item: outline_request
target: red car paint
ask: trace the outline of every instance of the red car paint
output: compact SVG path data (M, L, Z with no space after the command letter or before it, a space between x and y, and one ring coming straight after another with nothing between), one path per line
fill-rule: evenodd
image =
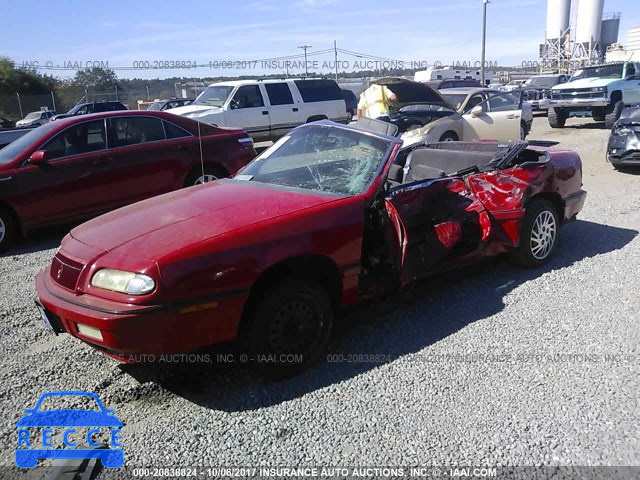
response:
M67 118L50 123L36 130L47 133L29 144L7 163L0 162L0 205L10 208L14 213L23 232L41 226L91 216L156 195L182 188L189 174L202 168L200 146L205 166L214 166L223 174L232 175L256 156L252 143L238 140L249 138L243 130L223 129L204 124L165 112L137 111L115 111ZM102 119L108 127L106 149L56 158L41 164L30 163L29 158L47 143L65 135L70 127ZM109 149L113 143L112 119L133 117L149 117L163 120L187 132L185 137L152 141Z
M384 180L401 146L395 143L378 177L362 195L342 196L229 179L164 195L117 210L74 229L63 241L52 266L37 275L36 286L39 300L62 330L124 361L138 361L136 355L182 352L236 338L246 303L262 277L287 262L301 260L328 262L336 272L337 306L351 305L437 271L452 268L484 256L498 254L518 245L520 224L529 201L542 195L561 206L561 219L570 221L584 204L586 193L581 190L580 158L572 152L549 152L544 162L454 178L418 182L387 191L383 189ZM148 295L130 296L90 286L92 275L103 267L144 273L156 279L157 288ZM398 280L389 282L388 273L378 276L370 273L372 234L376 245L386 249ZM424 249L412 248L419 239L413 221L420 218L434 218L433 235L425 230ZM379 200L375 210L388 219L380 235L366 219ZM77 323L95 327L103 333L101 341L80 334ZM452 252L464 234L473 247L451 258ZM64 273L71 266L72 274Z

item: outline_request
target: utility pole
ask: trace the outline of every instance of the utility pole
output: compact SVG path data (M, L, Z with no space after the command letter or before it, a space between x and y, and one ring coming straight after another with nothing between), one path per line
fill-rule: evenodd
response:
M308 73L307 54L307 49L312 48L312 46L310 45L305 45L307 44L300 46L298 46L299 49L303 49L304 50L305 66L305 73L308 78Z
M483 0L483 16L482 39L481 64L481 83L484 88L485 86L485 59L486 37L486 27L487 5L490 0Z
M338 61L337 44L335 40L334 41L334 48L335 68L335 78L336 84L338 81Z

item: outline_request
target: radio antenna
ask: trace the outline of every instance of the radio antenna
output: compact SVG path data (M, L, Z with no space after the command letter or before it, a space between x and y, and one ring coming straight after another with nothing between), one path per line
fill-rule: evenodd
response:
M198 130L199 144L200 156L202 175L202 183L206 183L205 174L203 155L202 143L201 130L201 122L197 120L198 124Z

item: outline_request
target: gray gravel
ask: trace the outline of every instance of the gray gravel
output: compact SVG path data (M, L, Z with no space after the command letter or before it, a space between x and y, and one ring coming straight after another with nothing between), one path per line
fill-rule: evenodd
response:
M536 271L521 270L500 259L423 282L402 295L348 313L330 346L330 361L356 354L382 357L360 361L324 362L305 374L280 383L267 383L238 366L187 365L158 368L122 366L67 335L56 337L46 334L32 305L34 273L48 264L65 229L42 232L0 262L0 465L12 465L16 422L45 390L93 390L124 422L125 463L130 466L245 465L640 465L639 401L640 339L640 279L640 175L617 172L603 159L608 131L588 120L570 120L568 129L551 131L545 117L536 117L531 138L561 141L560 147L578 150L584 161L584 184L590 195L580 220L563 228L559 248L550 264Z

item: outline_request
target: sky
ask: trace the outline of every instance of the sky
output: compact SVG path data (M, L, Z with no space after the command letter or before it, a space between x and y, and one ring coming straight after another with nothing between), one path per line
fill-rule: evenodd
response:
M329 73L335 68L333 51L322 55L313 53L333 48L335 40L339 49L405 62L419 67L439 63L474 64L480 60L482 17L482 0L314 0L178 1L164 2L145 0L98 2L67 0L60 2L0 0L3 29L0 55L8 56L18 65L54 66L55 70L39 69L62 78L72 76L78 67L107 65L115 70L119 78L208 77L284 73L285 63L281 62L266 64L260 60L302 54L301 45L310 45L308 62L316 61L319 70ZM538 60L538 45L544 41L546 19L546 0L492 0L487 9L487 38L486 59L502 66L517 66ZM604 12L622 12L619 42L625 43L628 28L640 27L640 0L605 0ZM352 70L364 58L338 52L339 70ZM292 58L291 73L303 73L303 58ZM72 69L57 70L65 65Z

